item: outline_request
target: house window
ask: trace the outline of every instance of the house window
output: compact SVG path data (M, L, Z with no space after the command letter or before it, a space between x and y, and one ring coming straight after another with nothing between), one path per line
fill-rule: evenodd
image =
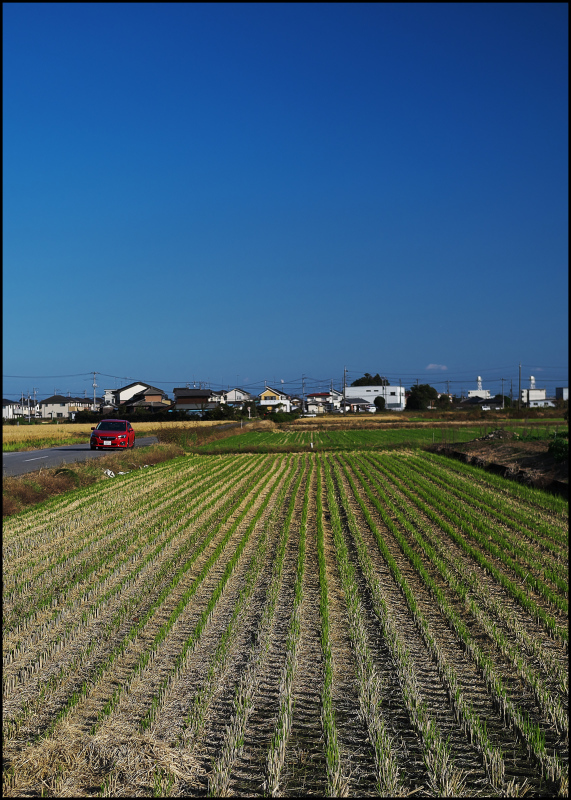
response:
M58 412L58 413L55 415L59 418L63 417L63 414Z
M65 403L60 403L60 407L65 407Z
M390 392L391 397L392 396L395 396L396 394L396 392Z

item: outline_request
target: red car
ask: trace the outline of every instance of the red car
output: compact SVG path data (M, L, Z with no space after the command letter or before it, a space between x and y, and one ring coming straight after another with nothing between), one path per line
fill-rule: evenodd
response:
M90 448L94 450L100 447L107 448L129 448L134 447L135 441L135 433L130 423L126 420L111 419L101 421L96 428L92 428L92 432L90 442Z

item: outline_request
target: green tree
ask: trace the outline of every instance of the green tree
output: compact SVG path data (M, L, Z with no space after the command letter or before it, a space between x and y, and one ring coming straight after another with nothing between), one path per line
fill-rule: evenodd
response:
M451 407L451 402L449 396L446 394L442 394L436 401L436 406L441 409L446 409Z
M491 401L494 405L498 406L502 406L502 394L497 394ZM503 404L505 408L511 407L511 401L509 397L504 395L503 398Z
M378 373L374 376L366 372L363 377L355 380L350 386L388 386L389 382L387 378L379 375Z
M413 385L406 403L406 410L426 410L430 405L432 401L436 401L438 397L438 393L435 388L427 384Z
M380 412L384 410L386 405L384 396L377 396L374 401L374 405L376 406L377 412Z

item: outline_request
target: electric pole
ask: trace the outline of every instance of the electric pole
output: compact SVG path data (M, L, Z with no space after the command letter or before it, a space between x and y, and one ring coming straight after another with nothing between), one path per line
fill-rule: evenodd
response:
M502 410L504 410L505 406L504 389L503 387L505 378L501 378L502 384Z
M94 370L93 375L93 385L92 383L93 389L93 412L96 412L96 389L98 385L96 383L96 374L97 374Z
M519 378L518 399L518 411L520 410L521 396L521 363L520 361L519 368Z
M348 368L344 367L343 384L343 413L346 413L346 375L347 369Z
M305 414L305 379L303 373L302 376L302 414Z

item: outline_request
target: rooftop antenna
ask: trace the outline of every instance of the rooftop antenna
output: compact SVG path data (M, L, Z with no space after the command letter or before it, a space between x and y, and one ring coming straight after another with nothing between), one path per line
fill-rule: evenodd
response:
M478 391L482 391L482 380L481 376L477 376L477 389Z
M534 390L536 388L535 383L535 378L534 376L530 376L530 390Z

